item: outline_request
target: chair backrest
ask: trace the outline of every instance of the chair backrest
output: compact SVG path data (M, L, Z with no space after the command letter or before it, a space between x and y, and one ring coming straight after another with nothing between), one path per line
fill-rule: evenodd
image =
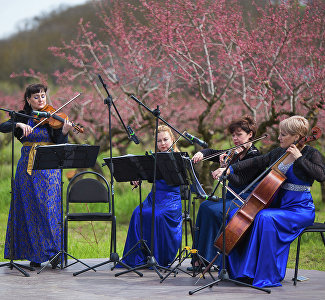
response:
M111 211L110 192L109 185L106 179L100 174L96 172L90 171L86 171L77 174L71 179L67 188L67 212L69 209L69 203L109 203L109 211ZM84 178L84 176L92 176L95 175L99 179L89 178Z

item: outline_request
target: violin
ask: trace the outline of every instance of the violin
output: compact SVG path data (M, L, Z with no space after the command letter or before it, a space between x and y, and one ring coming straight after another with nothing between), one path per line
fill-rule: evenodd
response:
M61 112L56 112L57 110L50 105L46 104L43 109L40 110L43 112L47 112L51 114L50 117L45 118L41 118L34 121L38 124L40 123L44 124L47 124L54 129L58 129L62 127L65 121L68 117L65 113ZM83 133L84 129L76 124L72 122L71 123L72 125L75 130L79 133Z
M242 154L247 150L245 146L246 145L230 150L227 152L225 157L221 163L220 166L224 168L228 166L228 164L230 164L233 160L235 156L236 158Z

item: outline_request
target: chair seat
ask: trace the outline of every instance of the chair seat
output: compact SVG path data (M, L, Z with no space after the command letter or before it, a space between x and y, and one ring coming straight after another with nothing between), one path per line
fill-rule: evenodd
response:
M322 230L325 230L325 224L323 223L319 223L315 222L313 225L306 227L302 233L307 232L318 232Z
M68 221L108 221L112 220L112 214L110 213L69 213L67 216Z

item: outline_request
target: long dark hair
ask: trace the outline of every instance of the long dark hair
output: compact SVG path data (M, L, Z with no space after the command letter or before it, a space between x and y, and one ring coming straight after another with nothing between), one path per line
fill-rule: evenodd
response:
M27 87L25 91L24 98L24 105L23 109L27 114L31 113L32 109L30 105L27 100L27 99L31 97L32 94L39 93L43 90L46 94L47 88L48 87L42 84L38 83L36 84L32 84L28 86Z

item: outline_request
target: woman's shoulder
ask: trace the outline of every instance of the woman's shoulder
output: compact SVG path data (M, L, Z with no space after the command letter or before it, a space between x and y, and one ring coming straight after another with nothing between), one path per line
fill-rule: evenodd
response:
M24 123L27 124L29 118L24 116L17 115L16 118L16 122ZM24 110L21 110L17 112L23 114L27 115L31 115L29 113Z
M305 156L316 155L323 156L320 151L313 147L309 145L305 145L303 149L301 151L302 155Z
M252 158L260 155L261 154L259 150L253 145L248 149L248 150L245 156L245 159L250 158Z

